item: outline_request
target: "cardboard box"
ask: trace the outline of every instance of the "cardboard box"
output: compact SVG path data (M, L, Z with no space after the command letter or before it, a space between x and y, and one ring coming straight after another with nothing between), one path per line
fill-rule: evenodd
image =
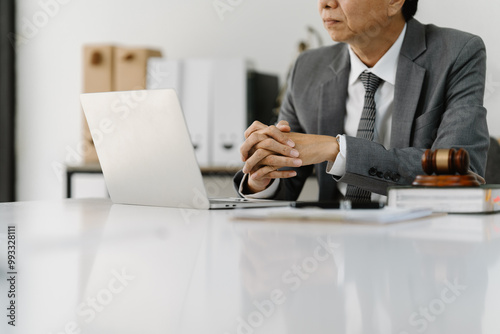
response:
M128 90L141 89L145 89L146 85L147 71L147 62L150 57L161 57L161 52L156 50L117 47L112 45L87 45L83 47L83 73L84 71L83 93L89 93ZM82 124L83 155L82 157L83 163L97 163L98 159L92 139L90 130L85 118L82 114L83 119Z
M83 68L84 74L83 93L105 92L113 90L113 67L114 47L110 45L87 45L83 47Z
M114 47L109 45L88 45L83 47L83 93L90 93L112 91L113 89L113 59ZM82 158L84 163L97 163L98 159L89 128L85 117L82 112L82 137L84 150L82 150L83 156Z
M114 69L113 74L114 80L114 85L113 90L117 91L136 90L146 89L147 69L148 59L152 57L162 57L162 52L155 50L136 48L132 48L116 47L114 54Z

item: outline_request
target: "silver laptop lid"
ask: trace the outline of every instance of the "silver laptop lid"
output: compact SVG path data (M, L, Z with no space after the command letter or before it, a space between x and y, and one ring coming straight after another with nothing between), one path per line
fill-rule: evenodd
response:
M183 114L176 92L170 89L148 90L81 94L81 101L91 132L111 199L114 203L205 209L209 209L209 203Z

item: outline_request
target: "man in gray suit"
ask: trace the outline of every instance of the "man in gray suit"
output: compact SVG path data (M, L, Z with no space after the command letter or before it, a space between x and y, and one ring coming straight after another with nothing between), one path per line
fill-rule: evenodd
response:
M290 77L289 86L280 114L280 123L275 127L256 122L246 130L241 152L245 167L235 177L235 183L241 194L251 197L296 200L305 182L315 166L320 188L319 200L366 197L372 200L380 200L380 195L386 195L388 186L411 184L417 174L422 174L421 157L426 148L464 148L470 153L470 171L484 176L489 139L483 100L485 86L486 58L485 46L479 37L455 30L423 25L413 18L417 8L417 0L318 0L319 10L325 27L333 40L341 43L303 53L296 62Z

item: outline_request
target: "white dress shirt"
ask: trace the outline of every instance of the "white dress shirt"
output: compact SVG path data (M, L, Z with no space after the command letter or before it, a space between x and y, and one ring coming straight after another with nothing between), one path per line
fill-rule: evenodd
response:
M392 120L394 95L394 91L398 61L406 30L406 23L404 28L396 41L392 46L376 64L373 68L368 68L357 56L350 47L349 49L351 68L348 85L348 91L346 103L346 114L344 126L345 134L340 136L340 151L334 163L329 163L327 167L327 173L340 177L345 174L346 164L346 158L348 151L344 135L356 137L359 123L362 113L364 105L364 99L358 98L365 95L365 89L363 84L359 77L365 71L371 72L383 80L375 93L376 115L374 133L374 141L383 145L386 149L390 149L390 144ZM371 201L385 201L387 196L372 194ZM339 182L338 187L340 192L345 195L347 187L347 184Z
M346 166L346 157L348 153L348 149L346 144L345 135L356 137L359 123L362 113L364 105L365 88L359 77L365 71L371 72L383 80L375 93L376 115L374 134L374 141L383 145L386 149L390 149L390 143L395 83L399 56L407 27L406 23L396 42L392 46L376 64L373 68L368 68L349 47L351 68L348 85L348 91L346 103L346 113L344 127L345 131L344 135L339 136L340 146L340 151L334 163L328 163L326 173L340 177L345 174ZM265 190L256 194L246 195L242 194L243 185L246 181L247 175L241 181L239 192L242 196L249 198L268 198L273 197L277 190L279 185L279 179L275 179L273 183ZM372 193L371 201L386 201L386 196ZM338 182L338 190L345 195L348 184Z

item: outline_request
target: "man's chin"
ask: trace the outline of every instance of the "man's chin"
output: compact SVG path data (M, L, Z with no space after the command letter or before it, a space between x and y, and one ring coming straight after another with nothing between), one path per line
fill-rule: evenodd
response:
M329 33L331 34L329 34L332 40L332 41L337 42L345 42L347 39L344 37L340 36L337 34Z
M327 31L332 41L337 42L346 42L348 38L342 33L338 31L335 31L327 29Z

